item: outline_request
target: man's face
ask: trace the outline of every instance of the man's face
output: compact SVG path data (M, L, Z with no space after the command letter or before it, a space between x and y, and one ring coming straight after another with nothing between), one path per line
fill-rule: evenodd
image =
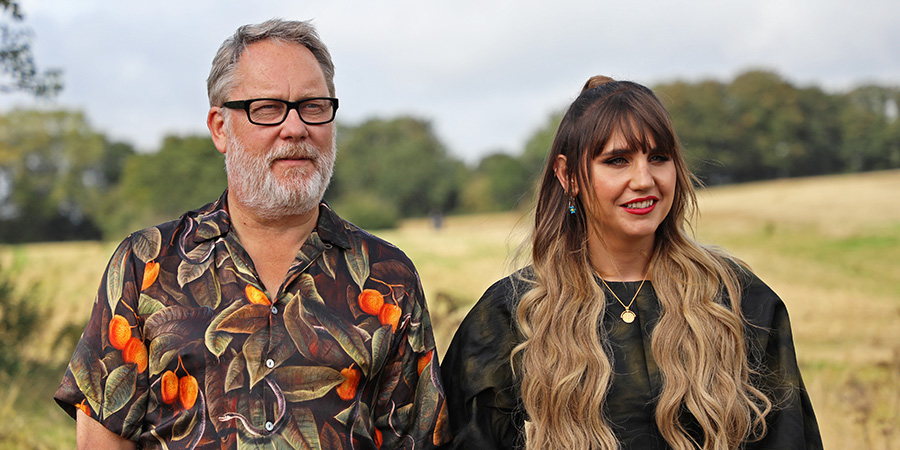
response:
M291 215L305 214L317 206L323 195L331 177L336 151L334 145L335 122L321 125L308 125L302 122L295 110L290 111L285 121L278 126L263 126L250 123L244 110L219 111L226 115L223 129L224 145L216 144L226 155L229 189L235 201L264 219L276 219ZM259 98L274 98L292 101L313 97L328 97L329 93L319 64L311 52L301 45L268 40L251 44L242 55L235 72L238 82L227 100L243 100Z

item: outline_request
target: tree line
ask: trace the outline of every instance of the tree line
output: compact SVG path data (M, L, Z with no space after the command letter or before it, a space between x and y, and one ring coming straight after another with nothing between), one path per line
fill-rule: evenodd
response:
M0 115L0 242L106 239L118 240L130 231L174 218L219 197L226 184L223 158L207 135L167 136L156 152L137 152L130 143L112 141L92 127L83 112L65 110L18 110ZM729 82L711 80L666 82L653 87L670 112L692 169L706 185L712 185L787 177L900 168L900 88L867 84L841 93L829 93L817 87L797 87L772 71L744 71ZM530 204L533 186L541 170L563 111L550 111L546 121L517 151L496 151L469 166L449 151L426 120L409 116L371 119L358 124L338 123L338 159L326 199L341 215L366 228L388 228L407 217L507 210Z

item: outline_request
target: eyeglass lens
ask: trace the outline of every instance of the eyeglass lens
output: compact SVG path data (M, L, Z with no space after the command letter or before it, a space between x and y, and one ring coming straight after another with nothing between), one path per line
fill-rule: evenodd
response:
M250 121L256 123L266 125L280 123L285 120L289 112L287 103L280 100L271 100L265 99L252 101L247 108ZM328 99L311 99L298 103L297 108L298 112L302 121L308 124L318 124L328 122L332 120L334 113L334 109L332 101Z

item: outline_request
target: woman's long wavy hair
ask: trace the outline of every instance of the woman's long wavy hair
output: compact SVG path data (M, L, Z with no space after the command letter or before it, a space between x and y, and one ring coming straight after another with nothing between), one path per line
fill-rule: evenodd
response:
M612 381L611 352L601 323L607 301L592 272L587 244L589 232L602 233L591 216L598 215L589 166L615 132L621 132L632 148L647 149L651 142L674 161L677 174L672 208L656 232L649 276L662 308L661 317L651 336L652 351L664 379L655 414L656 423L666 441L675 449L735 449L744 441L758 439L766 432L765 418L772 408L772 401L750 381L754 370L749 366L741 308L741 294L734 261L720 251L699 245L684 228L696 211L695 180L686 167L668 113L650 89L635 83L593 76L569 108L559 125L540 184L531 244L533 271L530 290L519 301L516 313L517 325L525 339L513 352L510 360L521 383L521 394L529 420L526 426L527 448L616 449L619 443L605 417L604 402ZM558 155L566 155L570 185L578 186L576 199L577 214L567 212L569 197L553 172ZM703 435L687 431L686 422L696 423Z

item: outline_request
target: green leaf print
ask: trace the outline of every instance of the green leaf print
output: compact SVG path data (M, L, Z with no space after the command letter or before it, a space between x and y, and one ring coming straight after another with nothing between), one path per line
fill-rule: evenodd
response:
M333 252L325 251L319 259L318 263L321 267L322 271L332 279L335 279L335 267L337 266L339 255L338 257L338 252Z
M196 236L201 239L208 240L221 235L222 233L217 222L214 220L208 220L201 218L199 225L196 232Z
M242 279L248 283L257 283L255 273L244 261L225 239L225 244L234 265L237 270L237 275Z
M153 339L158 335L170 333L180 335L186 338L196 337L200 338L201 334L193 324L199 322L204 323L211 318L214 312L207 308L202 308L179 306L178 305L168 307L153 314L147 318L144 329L148 330L145 339Z
M146 412L147 403L147 399L149 395L149 391L145 391L132 405L123 423L123 436L124 436L130 439L135 439L138 437L142 430L143 419Z
M250 385L251 389L271 372L274 368L278 367L294 353L287 343L289 339L286 332L279 327L261 329L249 336L244 343L242 352L246 360L248 373L250 377ZM269 366L271 360L271 368Z
M365 282L369 277L370 270L369 261L366 243L358 239L355 234L351 233L351 249L343 253L351 276L362 291Z
M288 420L282 433L287 442L295 448L321 450L317 425L314 416L309 408L294 406L292 416Z
M210 252L213 244L210 240L197 246L187 254L190 261L184 260L181 261L178 267L177 276L178 285L182 287L198 278L211 266L212 259L204 256ZM197 261L196 263L191 261Z
M343 449L341 441L340 436L329 423L325 423L322 428L321 432L320 437L322 448L329 449L339 450Z
M310 311L347 354L357 363L364 374L369 375L369 363L370 355L361 336L354 325L339 315L326 306L316 291L311 275L305 274L301 280L301 294L303 298L303 306Z
M174 424L172 432L173 434L172 441L179 441L189 437L200 422L202 416L202 412L196 406L188 410L181 410L179 415Z
M301 300L299 295L294 295L287 303L284 314L284 324L292 341L293 341L297 350L305 357L309 359L316 359L318 351L318 336L313 328L305 319L304 312L301 308ZM315 352L312 348L316 348Z
M221 357L233 339L233 338L228 332L216 330L223 320L241 307L241 301L235 301L215 317L210 323L205 332L204 341L207 348L210 352L217 357Z
M127 364L117 368L110 373L106 380L104 409L103 416L108 417L121 409L134 396L137 374L137 366L134 364Z
M227 371L224 384L224 391L227 393L243 387L245 381L246 361L242 353L238 353L232 360L229 365Z
M150 342L149 351L149 360L150 376L155 376L162 372L177 356L180 350L184 347L185 341L184 337L180 335L172 333L166 333L156 337Z
M232 333L252 334L264 327L268 326L270 313L270 306L259 304L246 304L223 319L216 328L216 331L224 331Z
M119 246L111 258L109 264L106 283L107 301L110 307L110 311L115 312L117 304L121 298L125 281L124 276L125 268L129 252L127 246L123 244Z
M440 394L430 375L423 372L423 376L419 378L416 390L416 399L415 404L417 408L414 415L416 436L427 436L432 429L435 421L440 399Z
M69 364L69 368L73 375L77 386L84 394L93 411L100 411L102 404L101 379L104 369L93 350L80 339L72 358Z
M138 305L138 314L143 317L147 317L165 308L165 305L161 302L147 295L142 293L139 298Z
M155 227L151 227L132 234L132 249L135 255L144 263L156 259L159 253L161 246L161 235L159 229Z
M379 373L390 351L391 338L393 334L390 325L386 325L376 330L372 337L372 343L371 341L373 355L372 362L372 369L373 373Z
M329 367L311 366L287 366L281 367L274 371L275 380L284 392L285 399L290 402L301 402L320 398L328 393L333 387L342 383L346 379L341 373Z

